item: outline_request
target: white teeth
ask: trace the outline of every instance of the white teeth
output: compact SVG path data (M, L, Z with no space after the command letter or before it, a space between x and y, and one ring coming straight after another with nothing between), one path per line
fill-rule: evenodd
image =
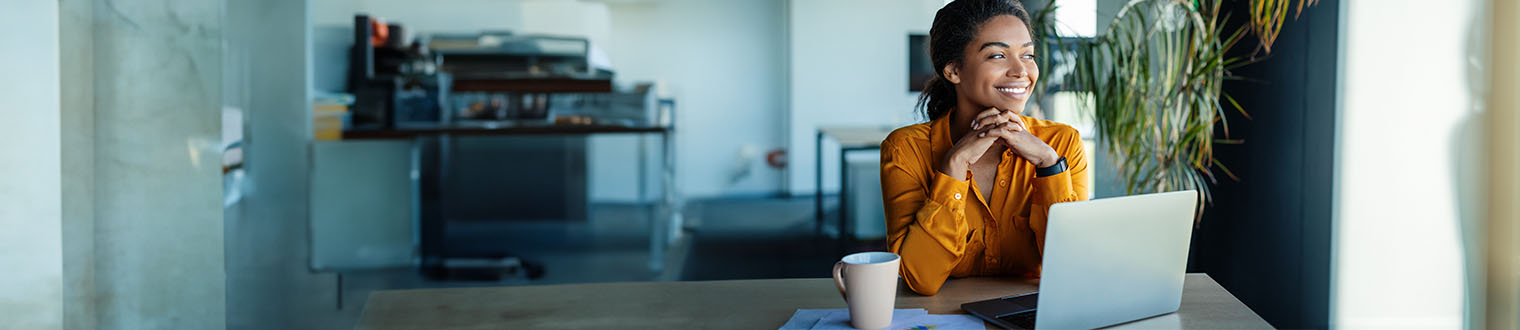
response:
M996 88L998 91L1003 92L1021 94L1026 92L1028 88Z

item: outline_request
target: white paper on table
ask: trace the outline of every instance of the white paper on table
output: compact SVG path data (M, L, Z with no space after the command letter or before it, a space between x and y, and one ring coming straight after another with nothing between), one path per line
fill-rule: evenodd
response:
M798 309L790 319L783 326L778 329L783 330L803 330L810 329L823 317L833 312L847 310L845 309Z
M899 309L894 311L893 322L884 329L899 330L948 330L971 329L986 329L982 321L969 315L959 314L931 315L922 309ZM848 311L840 311L828 314L817 322L811 329L816 330L833 329L846 330L855 329L850 325Z
M980 319L967 314L927 314L906 320L900 323L895 320L893 324L888 329L931 330L986 329L984 322Z
M842 313L846 325L845 329L854 329L848 326L848 310L843 308L838 309L798 309L787 323L780 328L782 330L802 330L813 329L826 316L836 313ZM894 312L894 321L901 317L908 316L919 316L928 315L926 310L922 309L896 309Z

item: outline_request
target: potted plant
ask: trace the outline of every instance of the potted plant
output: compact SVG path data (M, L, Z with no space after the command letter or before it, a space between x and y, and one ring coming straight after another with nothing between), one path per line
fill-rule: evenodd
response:
M1225 111L1230 108L1249 118L1247 112L1221 88L1225 81L1235 79L1229 71L1264 59L1258 55L1268 53L1285 18L1291 0L1251 0L1250 22L1232 31L1226 31L1220 9L1222 0L1134 0L1125 5L1109 27L1094 38L1061 38L1053 17L1054 5L1036 12L1034 19L1041 45L1041 67L1068 72L1039 87L1046 95L1059 91L1077 92L1086 97L1081 110L1093 117L1099 142L1104 144L1127 194L1194 189L1200 191L1197 218L1201 219L1203 207L1211 202L1210 185L1217 181L1216 172L1235 178L1226 166L1213 158L1213 146L1218 143L1235 144L1243 141L1229 139ZM1256 50L1245 56L1227 55L1249 33L1255 33L1260 41ZM1314 0L1299 0L1299 13L1305 4L1313 6ZM1225 137L1214 136L1216 123Z

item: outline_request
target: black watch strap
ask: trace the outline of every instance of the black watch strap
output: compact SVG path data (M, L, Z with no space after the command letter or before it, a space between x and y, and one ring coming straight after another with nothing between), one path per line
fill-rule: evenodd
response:
M1035 172L1037 177L1044 177L1059 174L1067 170L1067 163L1065 158L1061 156L1056 163L1048 167L1041 168L1037 168Z

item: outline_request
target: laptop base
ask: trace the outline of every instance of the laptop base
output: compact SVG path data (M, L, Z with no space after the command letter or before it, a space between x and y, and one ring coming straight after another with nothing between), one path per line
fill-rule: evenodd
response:
M1038 292L973 302L962 304L963 310L988 322L1006 329L1034 329L1038 302Z

